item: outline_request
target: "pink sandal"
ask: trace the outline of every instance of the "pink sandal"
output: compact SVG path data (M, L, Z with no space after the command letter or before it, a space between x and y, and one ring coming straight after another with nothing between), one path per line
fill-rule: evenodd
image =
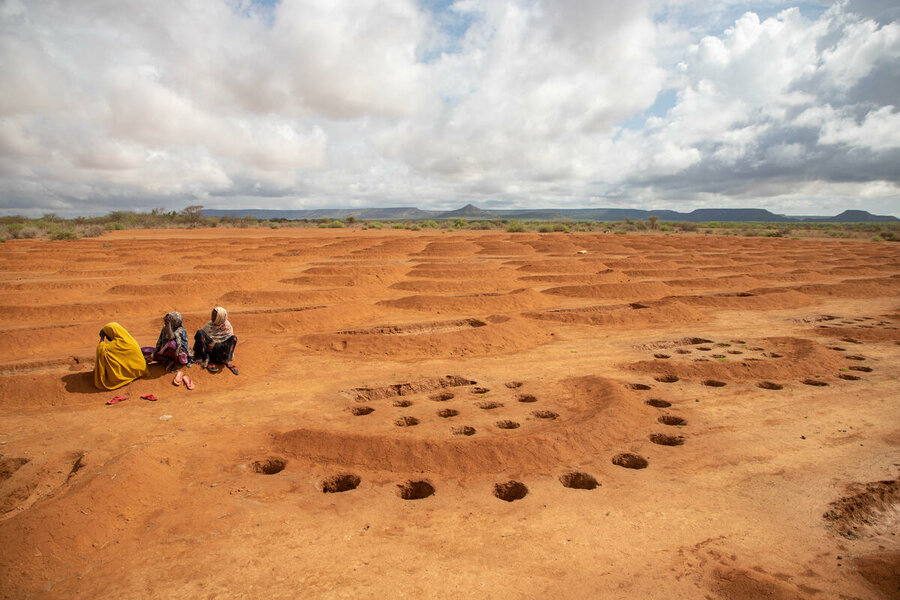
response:
M192 379L188 376L184 375L186 376L183 376L183 381L185 386L188 390L192 390L194 389L194 385Z
M174 386L179 386L181 385L183 380L184 380L184 376L183 372L179 370L176 374L172 382Z
M121 396L116 396L110 400L105 404L109 405L116 404L121 402L127 399L127 396L123 395L119 395Z

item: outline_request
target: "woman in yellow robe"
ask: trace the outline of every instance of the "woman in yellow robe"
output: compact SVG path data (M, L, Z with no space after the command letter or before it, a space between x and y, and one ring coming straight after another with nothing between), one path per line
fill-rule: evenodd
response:
M112 322L104 326L100 333L100 341L97 347L94 374L94 383L97 388L111 390L121 387L140 377L148 375L149 371L140 347L134 338L120 324Z

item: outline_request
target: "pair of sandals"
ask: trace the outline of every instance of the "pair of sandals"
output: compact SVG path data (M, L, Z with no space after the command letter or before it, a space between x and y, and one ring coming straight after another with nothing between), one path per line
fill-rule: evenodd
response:
M211 373L216 373L220 371L219 367L212 363L211 363L206 366L206 370ZM226 363L224 366L230 370L234 375L239 375L239 369L231 363Z
M190 377L179 370L176 374L173 380L173 385L178 386L182 385L183 382L185 386L189 390L194 390L194 383Z
M124 401L128 399L128 395L119 395L114 397L110 400L106 402L106 405L110 405L117 404ZM154 402L158 400L156 396L152 394L144 394L139 397L145 400Z

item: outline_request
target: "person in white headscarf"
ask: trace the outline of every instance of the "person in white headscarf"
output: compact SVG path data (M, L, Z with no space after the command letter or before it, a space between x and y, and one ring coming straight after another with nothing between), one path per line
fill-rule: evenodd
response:
M212 310L211 319L200 329L196 333L194 337L194 360L199 362L201 366L213 373L220 371L217 364L223 364L236 375L240 372L233 363L233 356L235 347L238 341L231 324L227 318L227 311L222 307L217 307Z

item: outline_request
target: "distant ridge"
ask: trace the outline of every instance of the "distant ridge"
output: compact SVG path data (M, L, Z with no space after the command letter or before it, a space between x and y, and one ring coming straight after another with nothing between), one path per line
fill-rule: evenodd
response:
M608 208L561 209L517 209L487 210L468 204L462 208L451 211L431 211L410 207L339 209L278 210L260 209L241 209L231 210L209 209L203 210L204 216L217 217L252 217L260 219L343 219L350 217L372 220L447 220L460 218L470 220L510 219L531 220L573 220L615 222L631 219L646 219L652 215L663 221L692 222L817 222L850 223L891 222L899 221L895 216L876 215L860 210L847 210L835 216L795 216L779 215L764 209L744 208L722 208L698 209L688 213L666 210L653 211L636 209Z

